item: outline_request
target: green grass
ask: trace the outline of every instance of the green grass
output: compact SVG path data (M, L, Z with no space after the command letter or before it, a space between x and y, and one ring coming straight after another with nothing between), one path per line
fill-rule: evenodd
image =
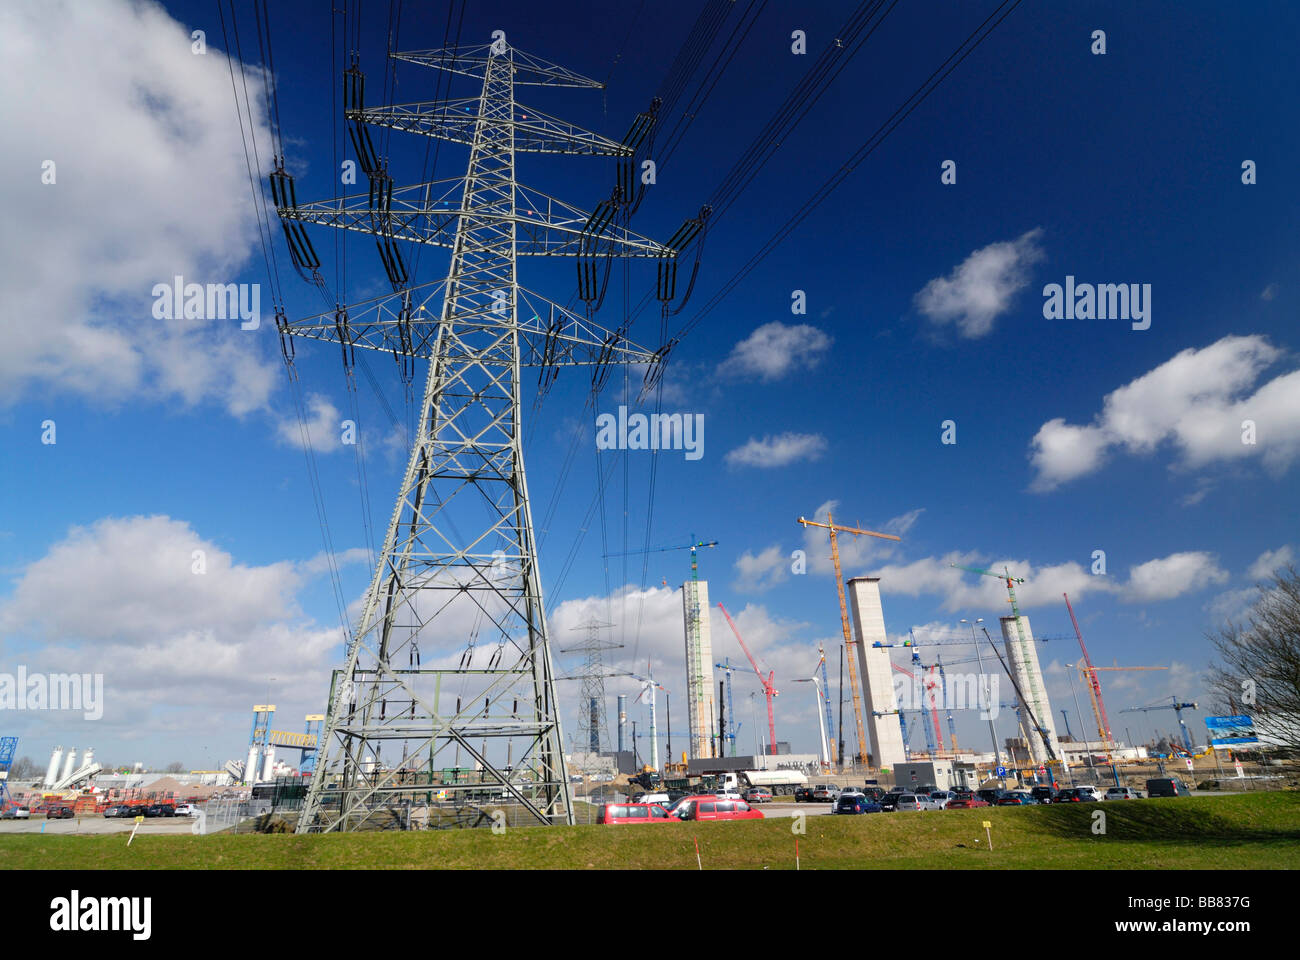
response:
M1277 792L1225 797L1202 797L1094 804L855 816L809 816L799 846L803 869L877 868L1300 869L1300 792ZM68 836L0 833L0 866L19 869L434 868L531 869L696 869L695 840L705 869L793 869L795 849L790 818L773 818L760 822L510 829L498 836L487 830L339 835L138 836L128 850L125 835ZM1092 834L1093 812L1107 813L1106 835ZM989 852L981 822L991 820L994 848Z

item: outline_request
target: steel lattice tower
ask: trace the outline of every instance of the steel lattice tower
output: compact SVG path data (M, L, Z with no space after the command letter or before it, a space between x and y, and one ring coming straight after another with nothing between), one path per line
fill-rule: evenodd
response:
M584 665L580 676L582 689L578 717L578 729L574 748L597 754L609 751L608 716L604 683L605 674L602 654L604 650L620 649L624 645L601 640L599 631L614 626L592 618L572 629L586 631L586 638L572 647L559 651L563 653L579 652L584 654Z
M293 336L340 342L348 370L357 347L394 354L405 380L416 358L429 363L416 434L380 558L342 668L334 672L317 766L299 823L298 832L358 829L363 826L472 825L486 823L485 805L508 806L512 821L571 825L573 817L523 454L520 390L522 366L540 366L539 390L546 390L558 366L594 364L593 389L598 389L611 362L647 364L647 384L656 382L669 346L650 351L626 339L627 320L614 332L591 323L592 282L612 256L657 258L660 301L672 299L677 254L703 225L691 220L665 246L626 229L627 188L588 213L520 185L515 178L516 151L618 157L620 179L629 185L634 153L653 122L653 111L641 115L621 144L517 104L516 85L600 88L600 84L497 42L493 44L395 55L397 59L482 79L478 98L367 108L355 64L350 73L347 112L361 165L371 179L369 195L299 205L282 163L271 183L296 267L313 271L318 264L302 222L374 234L395 293L294 323L276 315L287 359ZM465 176L396 189L370 143L367 125L385 126L469 145ZM519 285L515 261L521 254L577 257L580 295L589 305L583 318ZM451 247L446 280L410 286L396 240Z

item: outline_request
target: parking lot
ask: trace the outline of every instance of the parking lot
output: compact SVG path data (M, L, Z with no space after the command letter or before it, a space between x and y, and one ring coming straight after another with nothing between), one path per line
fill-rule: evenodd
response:
M135 820L127 818L105 818L96 814L68 819L47 820L43 817L33 817L29 819L0 820L0 833L92 834L101 834L129 832L135 825ZM140 824L137 838L146 835L190 834L194 819L185 817L170 818L149 818Z

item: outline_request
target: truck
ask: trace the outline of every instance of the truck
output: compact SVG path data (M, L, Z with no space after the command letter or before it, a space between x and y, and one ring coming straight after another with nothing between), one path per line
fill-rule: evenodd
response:
M722 772L717 775L719 787L722 792L741 794L751 787L765 787L775 796L792 796L797 788L808 784L807 776L797 771L787 770L747 770L749 771Z

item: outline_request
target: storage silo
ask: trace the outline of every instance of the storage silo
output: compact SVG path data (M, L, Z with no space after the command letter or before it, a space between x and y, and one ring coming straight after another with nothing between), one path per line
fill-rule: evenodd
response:
M250 746L244 770L244 780L245 784L251 785L257 782L259 758L258 746L255 744Z
M62 773L58 780L67 779L77 768L76 764L77 752L75 748L69 750L64 759L64 763Z
M267 744L264 751L264 759L261 779L264 781L274 780L275 747L272 744Z
M47 788L52 787L57 782L60 768L60 762L63 756L63 748L61 745L55 747L48 765L46 774L42 785Z

